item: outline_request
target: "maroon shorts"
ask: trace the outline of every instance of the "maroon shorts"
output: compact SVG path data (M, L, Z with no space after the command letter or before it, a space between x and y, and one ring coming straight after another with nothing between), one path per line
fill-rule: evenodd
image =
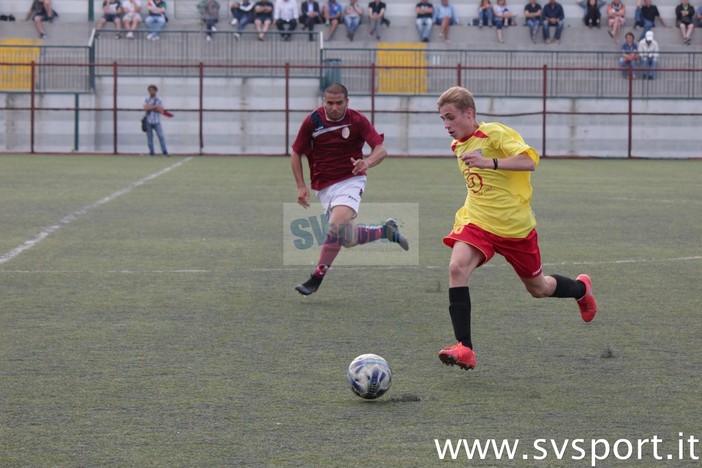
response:
M452 248L456 242L465 243L474 247L483 253L485 258L481 265L488 262L496 252L503 256L521 278L534 278L542 274L542 267L537 234L535 228L524 238L507 238L498 236L472 224L455 227L452 232L443 239L444 244Z

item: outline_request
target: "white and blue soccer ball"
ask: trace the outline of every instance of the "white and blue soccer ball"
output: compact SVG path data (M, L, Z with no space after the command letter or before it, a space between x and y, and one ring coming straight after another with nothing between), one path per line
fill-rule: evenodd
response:
M350 364L347 371L347 378L353 392L358 396L365 399L375 399L381 396L387 392L391 385L392 377L392 371L389 365L385 359L375 354L362 354L354 359Z

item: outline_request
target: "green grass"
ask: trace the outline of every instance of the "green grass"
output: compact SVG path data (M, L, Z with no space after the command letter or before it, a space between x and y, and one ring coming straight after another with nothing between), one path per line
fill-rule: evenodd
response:
M410 239L419 253L419 266L395 268L335 267L316 296L302 298L292 288L309 274L309 268L284 266L281 224L284 203L295 202L296 190L285 158L195 158L66 223L38 244L0 265L0 466L334 466L367 465L424 467L440 464L433 439L520 439L525 447L538 438L573 439L663 438L662 454L675 453L674 467L693 463L677 460L678 432L702 437L702 329L699 278L702 271L700 163L693 161L543 161L534 176L534 201L545 272L573 276L586 271L592 276L601 311L593 323L583 324L572 300L532 299L500 256L473 275L471 289L478 368L468 373L441 365L435 354L454 340L447 309L447 265L450 251L441 244L466 193L454 160L390 159L371 171L364 203L418 203L420 239ZM0 257L75 212L184 159L178 158L0 156ZM383 355L394 368L393 386L385 397L369 403L354 396L345 382L345 368L354 357L367 351ZM571 449L564 459L498 461L493 458L481 464L513 466L590 466L590 458L577 462ZM610 458L598 466L630 466L636 462ZM655 463L648 449L639 466ZM461 455L460 465L478 464Z

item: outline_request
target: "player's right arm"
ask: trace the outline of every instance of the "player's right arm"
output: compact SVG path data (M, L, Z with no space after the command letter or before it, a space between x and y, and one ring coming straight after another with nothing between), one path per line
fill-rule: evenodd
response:
M297 203L307 209L310 205L310 199L309 192L304 177L302 159L302 155L292 150L291 155L291 167L297 187Z

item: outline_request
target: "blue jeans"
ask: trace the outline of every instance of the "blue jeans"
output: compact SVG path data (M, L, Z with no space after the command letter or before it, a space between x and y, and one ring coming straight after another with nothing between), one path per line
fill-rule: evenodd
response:
M146 26L149 32L153 34L158 35L163 28L165 24L165 18L161 15L156 16L154 15L147 15L145 20Z
M493 23L494 12L491 8L487 8L482 10L480 10L478 15L479 25L486 26L492 25Z
M535 37L535 36L538 31L539 25L541 24L541 20L538 18L528 18L526 21L527 27L528 25L530 37Z
M360 17L352 17L344 16L344 22L347 29L347 33L354 35L360 25Z
M156 123L152 124L147 122L147 144L149 151L149 155L153 157L154 153L153 132L155 131L159 140L161 151L163 155L168 155L166 144L165 137L163 133L162 127L160 123Z
M649 79L654 79L655 71L657 67L657 58L643 58L642 56L641 61L642 76L645 80L648 74Z
M638 67L638 61L635 60L628 62L622 57L620 57L619 60L619 64L622 70L622 74L626 79L628 77L629 69L632 69L632 75L634 75Z
M424 40L424 39L428 40L431 38L431 34L433 25L433 20L430 16L426 18L416 18L416 25L421 39Z
M643 31L640 37L639 36L639 41L643 40L645 37L645 33L650 30L654 28L655 24L654 21L649 20L645 19L642 18L642 21Z
M554 25L548 22L548 20L544 20L542 24L543 28L543 36L544 40L549 40L549 27L556 27L556 31L554 35L554 40L560 40L561 35L564 25L564 20L559 20L557 24Z

